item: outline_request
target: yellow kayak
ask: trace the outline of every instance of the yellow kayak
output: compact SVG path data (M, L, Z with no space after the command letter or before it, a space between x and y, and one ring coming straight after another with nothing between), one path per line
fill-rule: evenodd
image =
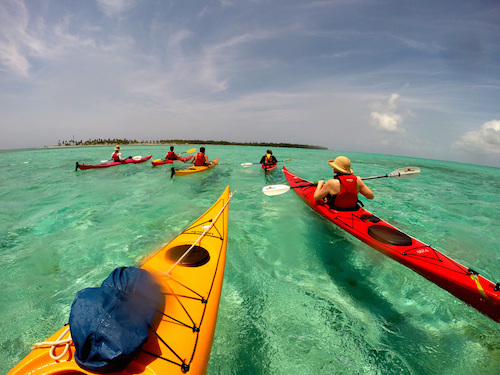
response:
M213 160L210 165L206 166L192 166L186 169L178 170L176 170L172 169L172 174L171 178L173 175L178 176L182 176L191 174L207 170L214 167L218 162L220 158L216 158L218 159Z
M164 247L148 258L141 267L153 275L155 280L161 287L165 299L163 314L156 313L155 324L155 331L150 331L146 342L142 347L139 355L127 365L123 371L109 373L114 375L141 374L157 375L166 374L205 374L207 369L216 323L226 258L228 219L228 203L231 197L229 185L220 197L208 211ZM61 375L96 374L79 367L75 360L75 347L69 336L68 330L64 327L42 344L37 344L35 348L8 373L8 375L45 375L54 374ZM55 346L50 344L55 341L59 341Z

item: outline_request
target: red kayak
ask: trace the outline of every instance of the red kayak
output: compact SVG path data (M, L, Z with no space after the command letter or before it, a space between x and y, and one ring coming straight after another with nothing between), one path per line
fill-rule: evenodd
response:
M265 173L266 176L275 170L276 170L277 166L277 164L267 165L266 166L263 162L262 167L262 169Z
M375 249L413 270L497 322L500 322L500 283L495 284L471 269L462 265L439 252L435 249L404 233L374 215L368 211L360 207L352 211L339 211L331 209L322 201L315 201L313 197L316 186L311 182L303 179L293 174L283 167L284 172L289 184L304 202L315 211L339 227Z
M188 161L192 159L194 155L189 155L191 156L184 157L180 157L174 160L170 160L158 159L151 161L153 167L159 165L171 163L178 161L184 162Z
M150 155L146 157L135 156L132 158L128 158L126 159L122 162L111 162L99 164L79 164L77 161L75 171L78 169L84 170L89 169L93 169L106 168L119 165L128 164L135 164L142 163L148 160L153 156L151 155Z

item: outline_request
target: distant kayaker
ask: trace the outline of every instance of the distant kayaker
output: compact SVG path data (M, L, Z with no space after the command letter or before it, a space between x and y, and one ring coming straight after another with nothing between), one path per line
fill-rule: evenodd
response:
M370 188L358 177L356 177L351 169L351 162L346 156L340 156L333 160L329 160L328 163L334 170L335 175L334 178L327 181L322 180L318 181L318 184L314 194L314 199L317 201L325 198L328 205L333 209L352 209L357 206L358 198L358 193L360 193L369 199L374 199L374 194Z
M265 166L272 166L278 163L277 159L272 155L272 150L268 149L266 154L261 158L260 163L261 164L262 164Z
M191 163L197 166L211 165L211 163L208 158L208 157L205 153L205 147L200 147L200 152L197 153L195 157L191 161Z
M170 150L166 155L165 160L176 160L181 157L181 155L174 152L174 146L170 146Z
M123 162L125 159L122 158L121 151L119 150L121 150L119 145L116 145L115 149L111 157L111 161L112 160L115 162Z

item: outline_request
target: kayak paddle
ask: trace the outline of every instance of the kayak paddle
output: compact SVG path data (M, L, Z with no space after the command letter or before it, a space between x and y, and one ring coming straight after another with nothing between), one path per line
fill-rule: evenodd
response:
M250 166L259 164L261 163L242 163L241 166L245 168L250 167Z
M316 183L307 183L309 184L300 185L302 186L291 187L287 185L272 185L266 186L262 188L262 191L265 195L270 196L280 195L285 193L290 190L290 189L303 187L308 186L315 186L318 184Z
M417 177L420 173L420 167L406 167L404 168L400 168L388 174L379 176L363 177L360 179L364 180L382 178L407 179ZM272 185L266 186L261 190L265 195L270 196L280 195L285 193L291 189L295 188L299 188L307 186L316 186L317 182L313 183L310 183L294 187L291 187L287 185Z
M132 159L136 161L140 160L141 158L142 160L142 156L135 156L133 157L128 157L125 159ZM101 163L113 162L115 160L109 159L107 160L101 160Z
M188 153L192 153L196 151L196 148L192 148L194 149L187 150L186 152L181 152L180 154ZM167 159L155 159L157 160L153 160L153 162L164 161Z
M420 173L420 168L418 167L403 167L405 168L400 168L388 174L379 176L363 177L362 180L367 180L372 179L383 178L387 177L397 179L407 179L417 177Z
M248 163L242 163L241 166L245 168L249 167L253 165L259 165L262 163L252 163L246 162ZM291 161L294 159L287 159L282 161L276 161L279 163Z

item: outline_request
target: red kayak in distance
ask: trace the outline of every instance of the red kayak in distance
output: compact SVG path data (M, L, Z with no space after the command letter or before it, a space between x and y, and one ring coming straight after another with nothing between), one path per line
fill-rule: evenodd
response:
M262 164L262 169L264 172L266 176L277 169L277 164L268 165Z
M89 169L93 169L106 168L119 165L128 164L137 164L142 163L152 158L152 155L150 155L145 157L135 156L132 158L128 158L121 162L112 162L97 164L79 164L77 161L75 171L78 169L84 170Z
M151 161L153 167L159 165L172 163L176 161L178 161L185 162L190 160L195 156L193 155L189 155L191 156L181 157L180 157L174 160L170 160L158 159Z
M340 228L382 253L401 263L442 288L495 321L500 323L500 283L496 284L483 277L473 270L460 264L428 245L404 233L361 207L351 211L332 210L324 201L315 201L313 197L316 185L293 174L283 167L284 172L289 184L302 200L315 211Z

